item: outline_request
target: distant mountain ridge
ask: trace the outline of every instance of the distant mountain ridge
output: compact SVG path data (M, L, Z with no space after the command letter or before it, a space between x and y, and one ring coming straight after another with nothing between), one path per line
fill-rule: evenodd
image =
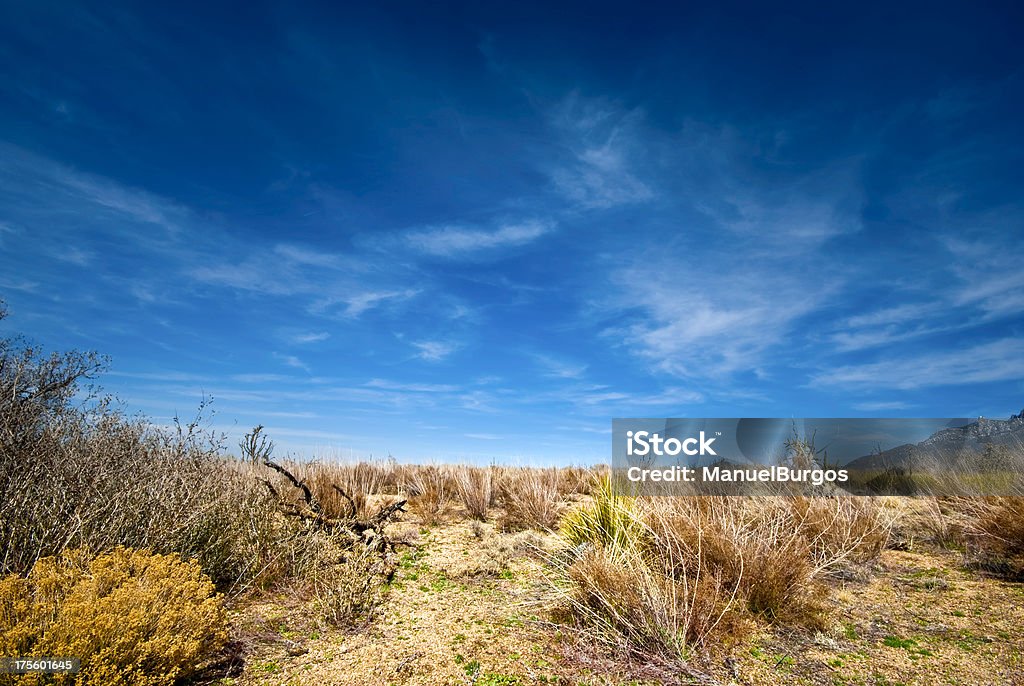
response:
M961 427L942 429L917 444L905 444L874 454L863 456L850 461L845 466L850 469L861 470L872 470L911 467L914 461L947 458L969 451L981 452L988 446L1024 446L1024 409L1006 420L981 418Z

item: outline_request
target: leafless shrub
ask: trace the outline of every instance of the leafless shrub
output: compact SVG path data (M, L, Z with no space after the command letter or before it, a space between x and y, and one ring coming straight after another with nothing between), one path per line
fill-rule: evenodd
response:
M74 547L93 555L124 546L196 559L221 590L234 593L265 586L302 573L311 530L307 522L281 515L281 483L276 494L262 465L225 456L223 437L205 429L205 401L193 421L176 421L169 429L154 426L142 417L126 417L110 399L91 396L84 402L75 402L82 384L102 370L102 359L88 354L45 355L18 339L0 339L0 474L0 573L26 573L40 559ZM354 535L364 541L381 522L359 522ZM271 447L254 436L254 451Z
M349 625L369 620L379 607L382 597L383 583L393 576L396 566L396 555L384 554L370 542L351 539L338 533L320 531L307 536L291 575L290 587L298 596L311 602L316 619L330 625Z
M71 403L76 385L83 376L80 356L71 356L63 368L52 356L40 363L38 354L23 354L14 361L9 357L0 364L4 397L17 408L0 414L0 461L10 478L0 483L0 565L4 572L26 572L40 557L56 555L66 548L82 548L95 555L121 545L196 558L221 589L244 586L256 580L265 565L266 549L277 536L267 515L273 510L270 501L221 452L221 438L203 429L202 405L196 419L186 423L178 421L169 429L156 428L143 419L125 417L108 398L78 406ZM21 405L45 407L41 414Z
M878 499L869 497L845 497L839 496L810 498L798 496L788 501L797 531L808 542L811 556L815 565L814 574L818 575L835 571L847 566L861 564L876 559L888 543L895 514L884 509Z

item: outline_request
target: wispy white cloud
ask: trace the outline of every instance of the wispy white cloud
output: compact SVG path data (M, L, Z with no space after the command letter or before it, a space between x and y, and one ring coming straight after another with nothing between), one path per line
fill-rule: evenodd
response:
M1014 242L1003 239L1001 231L981 236L974 233L970 223L940 215L935 219L938 224L957 227L957 235L938 234L932 246L932 262L921 283L904 285L903 290L912 290L914 300L896 305L866 310L840 320L828 337L837 352L846 352L882 348L955 331L967 330L1024 313L1024 274L1018 266L1024 261L1024 250ZM984 217L974 220L986 223Z
M3 246L5 243L5 236L13 236L16 234L20 233L18 229L11 225L4 222L0 221L0 246Z
M334 442L346 442L365 439L365 437L354 434L297 428L286 427L282 426L267 426L264 430L265 435L286 437L298 440L324 440Z
M551 170L551 177L558 191L574 204L587 209L601 209L647 201L655 197L652 189L635 174L634 159L640 156L637 126L643 115L639 110L626 111L612 102L597 98L586 98L577 93L572 93L550 112L550 121L569 153L568 159Z
M487 392L479 390L474 390L457 396L456 401L460 408L476 412L488 412L493 413L498 411L496 404L496 400L493 395Z
M749 255L766 254L776 256L806 253L839 236L853 234L862 229L860 209L863 203L862 157L840 158L813 168L797 171L779 160L791 136L784 130L753 130L742 132L728 125L709 125L689 120L672 139L670 144L686 151L686 158L675 162L681 178L681 190L691 198L694 209L703 213L732 238L741 240L743 252Z
M892 411L908 409L913 406L908 403L900 401L873 401L869 402L864 402L853 404L854 409L861 411L870 412Z
M313 250L289 244L279 244L273 247L274 253L294 264L298 265L331 268L347 267L352 263L352 259L328 252Z
M481 253L491 253L528 244L543 236L553 230L553 224L534 220L504 224L495 229L482 229L459 226L448 226L412 231L405 234L404 239L409 247L419 252L434 256L448 257L475 256Z
M611 408L627 409L631 407L676 407L701 403L705 400L704 394L695 390L678 386L670 386L653 393L649 393L621 390L602 384L572 384L554 391L538 392L535 397L539 399L563 402L575 407L600 407L602 412Z
M95 258L95 254L89 251L83 250L73 246L67 247L63 252L54 254L59 260L82 267L88 266Z
M942 350L913 355L904 355L879 362L856 365L847 365L819 373L812 378L810 385L817 387L841 386L880 389L911 389L949 385L959 385L1024 379L1024 340L1013 338L1004 338L956 350Z
M163 382L211 382L210 377L204 375L187 372L169 371L139 372L138 371L130 372L113 369L106 372L108 376Z
M368 387L393 391L409 392L414 393L452 393L460 391L460 387L456 385L446 384L436 384L408 383L396 382L383 379L372 379L364 385Z
M63 176L65 187L76 191L86 200L144 223L159 226L171 232L178 232L189 215L188 211L182 206L171 203L165 199L141 190L128 188L99 177L67 171Z
M580 402L586 405L608 404L610 403L622 406L655 407L665 407L696 404L703 402L706 397L700 392L680 387L669 387L658 393L653 394L625 393L614 391L598 391L581 397Z
M557 378L566 379L578 379L582 377L588 368L587 364L576 363L544 354L538 354L534 356L537 361L545 370L545 375Z
M588 433L593 434L610 435L612 432L610 425L602 426L597 426L581 424L575 424L573 425L566 425L556 426L555 429L559 431Z
M11 275L6 275L0 274L0 288L11 290L29 292L37 292L40 288L41 284L37 281L21 278Z
M995 238L988 234L970 240L962 234L945 238L944 243L952 258L952 269L959 282L950 295L954 304L978 307L988 318L999 318L1024 313L1024 271L1020 266L1024 261L1024 247L1016 240L1007 240L1002 236L1016 236L1024 225L1024 216L1011 211L1009 218L1002 217L997 221L1008 230L997 233ZM983 216L979 221L987 221Z
M0 142L0 178L4 179L7 209L26 203L36 203L40 194L47 199L47 206L56 209L64 209L74 206L90 206L94 212L105 212L131 221L162 228L169 234L174 234L193 220L193 215L187 208L166 198L55 162L13 145Z
M420 351L415 356L426 361L435 362L443 360L457 350L460 346L452 342L440 341L419 341L411 344Z
M891 324L902 324L909 321L916 321L926 317L942 313L946 311L941 303L933 302L913 302L866 311L846 318L843 323L843 327L855 329L880 327Z
M281 361L285 365L293 368L300 369L306 372L310 372L311 370L308 364L304 362L296 356L288 354L274 353L274 357Z
M312 314L338 316L355 320L368 311L388 305L396 305L414 298L421 293L421 289L411 288L401 290L395 290L359 291L354 289L348 293L319 298L308 308Z
M285 375L270 373L250 373L246 374L236 374L229 377L234 381L242 383L247 383L256 384L281 382L293 380L291 377Z
M878 327L869 327L851 331L840 331L833 334L829 337L836 352L849 352L887 346L914 339L938 334L970 326L975 322L963 321L958 323L930 326L919 324L912 324L906 325L894 324Z
M201 282L244 290L263 292L270 294L286 294L291 291L280 279L268 278L268 271L257 264L249 263L247 264L219 264L193 267L189 271L189 276Z
M306 344L320 342L327 340L332 336L327 332L307 332L292 335L290 338L291 342L298 344Z
M354 318L373 308L377 307L386 302L399 302L411 299L421 292L417 289L410 288L404 290L370 291L357 293L339 298L345 305L344 312L345 316Z
M326 293L355 291L358 287L358 278L365 266L334 255L321 256L291 247L255 245L243 247L239 245L236 252L242 256L239 260L227 262L218 260L186 268L187 275L202 283L251 292L257 295L303 296L311 299L311 308L317 308L319 303L332 304L346 299L322 295Z
M738 372L754 373L764 364L766 351L786 341L792 333L798 320L820 308L835 287L818 283L807 275L773 271L770 265L732 264L726 259L722 270L709 264L699 272L691 275L679 270L671 258L635 265L618 273L617 280L621 285L615 301L617 306L640 314L637 322L608 333L641 356L650 360L657 371L677 376L695 378L723 378Z

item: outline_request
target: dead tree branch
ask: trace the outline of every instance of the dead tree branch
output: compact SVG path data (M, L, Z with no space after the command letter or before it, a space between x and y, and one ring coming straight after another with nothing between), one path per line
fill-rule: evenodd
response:
M280 474L301 494L304 506L284 499L269 479L260 479L278 503L278 509L283 514L300 519L315 527L328 532L346 531L356 537L375 538L382 550L389 549L393 551L396 544L383 534L384 527L405 510L406 500L397 501L384 506L374 516L364 520L358 518L358 509L352 496L339 486L332 483L332 488L347 501L350 511L347 517L331 517L326 514L322 505L305 482L297 477L289 470L272 460L273 444L262 432L263 428L260 424L244 437L240 444L244 458L254 464L259 464Z

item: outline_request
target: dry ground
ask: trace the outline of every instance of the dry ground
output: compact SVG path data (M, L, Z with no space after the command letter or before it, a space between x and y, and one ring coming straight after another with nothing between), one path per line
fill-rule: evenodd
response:
M374 619L357 629L326 628L314 621L300 599L283 594L235 609L234 625L245 659L241 673L220 683L320 685L332 684L418 686L450 684L489 686L539 684L814 684L829 685L1024 684L1024 585L987 578L964 568L960 553L939 549L887 550L873 568L858 578L835 583L829 597L833 620L830 630L815 635L766 627L739 645L694 657L689 673L639 660L615 659L581 636L550 622L552 598L539 549L555 549L558 537L533 533L506 534L490 526L461 521L421 530L418 547L404 551L398 573Z

